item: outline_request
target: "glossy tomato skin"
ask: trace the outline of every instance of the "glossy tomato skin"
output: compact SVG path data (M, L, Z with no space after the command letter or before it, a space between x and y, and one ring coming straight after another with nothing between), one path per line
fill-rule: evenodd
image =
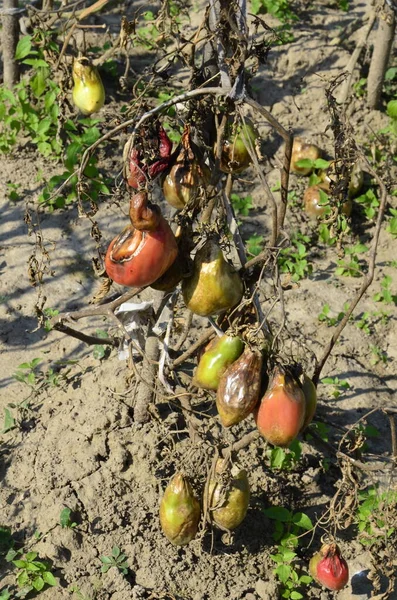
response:
M277 446L286 447L296 438L303 426L305 415L305 399L303 391L291 374L278 367L274 371L272 379L255 415L256 424L259 431L264 438L273 445Z
M108 248L105 259L105 266L108 276L118 284L130 287L141 287L149 285L158 279L172 264L176 258L178 251L177 244L173 233L165 219L161 217L158 227L155 231L138 231L131 226L113 239Z

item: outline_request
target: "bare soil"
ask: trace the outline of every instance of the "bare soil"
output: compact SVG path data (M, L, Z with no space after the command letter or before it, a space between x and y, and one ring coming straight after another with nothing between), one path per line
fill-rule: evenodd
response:
M32 208L42 185L37 175L49 177L60 168L37 155L27 143L3 159L0 175L0 274L0 419L8 406L18 426L0 436L0 524L10 526L18 547L33 548L50 563L59 585L39 593L43 600L74 598L125 600L152 598L174 598L188 600L272 600L281 596L270 556L274 553L273 524L262 511L274 504L307 513L314 522L325 512L343 476L332 455L317 440L302 440L304 454L291 472L271 471L264 441L259 439L240 452L237 461L248 471L252 499L246 519L229 540L218 530L205 530L185 548L174 548L161 533L158 514L160 497L171 475L182 468L190 477L197 494L201 495L215 446L226 447L256 427L252 417L226 431L219 426L212 396L202 393L193 408L200 412L207 443L192 441L178 401L159 400L151 409L151 421L143 426L134 422L135 383L125 361L115 349L98 359L87 345L63 334L38 328L35 309L39 292L46 295L46 306L64 312L84 307L101 286L92 269L91 258L95 253L89 220L79 216L75 205L61 211L32 213L39 220L42 237L49 254L52 274L45 275L41 292L28 283L28 260L35 250L36 236L29 235L24 219L26 202ZM364 16L366 2L354 1L346 14L329 2L313 3L300 14L293 43L273 48L252 83L255 97L287 128L321 146L332 157L334 144L325 94L328 83L345 68L360 32L338 44L332 42L349 23ZM376 319L369 335L357 327L357 319L348 323L322 375L347 381L350 386L334 398L332 385L319 384L318 420L329 423L329 442L337 444L341 433L332 426L352 426L369 411L395 404L397 344L396 309L372 300L386 274L393 277L392 292L396 294L395 241L383 226L380 237L375 280L356 313L387 311L387 320ZM313 355L320 356L333 330L317 318L327 302L334 317L353 296L362 279L336 276L337 250L313 245L309 257L314 271L297 283L285 281L286 334L289 355L302 358L310 371L314 366ZM306 598L357 600L371 597L372 584L366 575L374 567L371 555L357 540L357 530L353 525L337 537L350 568L351 579L347 589L335 594L312 584ZM243 236L269 235L270 211L251 170L235 186L240 195L251 193L255 205L248 217L241 217ZM378 409L366 419L381 435L368 441L368 451L378 457L379 470L368 481L386 486L391 444L388 418ZM362 144L388 123L384 112L368 111L361 97L351 99L350 117L356 140ZM280 140L264 120L257 123L266 142L264 162L270 186L278 182L283 150ZM101 201L96 218L104 236L104 246L121 229L126 219L116 203ZM291 177L291 187L298 199L287 214L286 231L299 230L312 236L313 227L301 210L302 178ZM128 556L129 573L126 577L114 567L102 574L100 556L109 555L116 545ZM20 364L40 358L34 388L13 378ZM364 225L357 206L353 212L353 241L369 242L375 224ZM15 584L15 569L0 556L0 590ZM320 530L312 543L308 535L298 552L303 566L319 546ZM122 138L118 150L102 162L114 178L121 168ZM192 330L181 351L188 349L208 324L195 316ZM78 527L62 529L58 522L62 508L72 508ZM115 332L115 325L103 319L91 319L84 331L94 333L96 329ZM110 120L118 105L112 98L99 114ZM9 200L7 183L19 184L20 201ZM181 323L186 317L186 310L179 300L175 314ZM153 294L149 287L136 301L150 300ZM197 362L193 356L185 368L191 372ZM328 470L323 470L323 457L332 460ZM122 14L115 8L111 19ZM48 377L51 368L58 380ZM20 406L26 399L29 409Z

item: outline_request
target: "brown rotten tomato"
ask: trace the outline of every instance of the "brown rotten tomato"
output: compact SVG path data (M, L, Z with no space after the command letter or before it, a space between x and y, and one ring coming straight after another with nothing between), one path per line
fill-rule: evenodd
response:
M187 125L182 136L176 159L171 168L164 178L163 187L164 197L170 205L179 210L183 209L187 205L193 205L199 193L200 186L204 185L209 178L209 168L204 164L202 165L196 156L197 148L192 142L190 138L190 126Z
M262 356L259 352L255 352L248 348L246 348L243 354L228 367L221 377L217 391L216 403L217 409L221 422L225 427L229 427L242 421L253 411L259 400L261 381Z
M157 206L148 203L147 193L142 191L132 197L130 203L130 218L131 222L109 245L105 259L105 268L109 277L118 284L133 287L140 287L149 285L158 279L172 265L178 253L178 248L173 232Z
M250 120L246 118L244 122L235 127L233 122L229 122L226 127L225 136L223 143L220 160L220 168L222 172L237 174L246 170L251 163L250 147L254 147L259 134ZM215 155L217 149L215 145Z
M294 138L291 159L291 171L301 175L309 175L313 169L312 163L319 158L320 158L321 152L320 148L313 144L309 144L300 138ZM298 162L305 159L309 163L304 166L298 166Z
M323 184L319 184L308 187L305 191L304 196L304 203L305 211L310 218L314 220L317 218L331 213L331 208L325 186ZM349 197L342 205L342 213L350 217L352 210L352 202Z
M262 436L271 444L284 447L289 446L302 429L304 423L306 410L306 403L304 393L301 387L292 374L287 370L281 367L276 367L272 375L267 391L262 399L258 410L255 417L258 429Z
M172 159L172 143L164 129L157 121L156 124L141 129L135 137L132 148L129 141L125 146L123 159L124 161L124 175L127 182L128 186L134 189L139 189L145 186L147 180L153 180L161 173L168 169Z

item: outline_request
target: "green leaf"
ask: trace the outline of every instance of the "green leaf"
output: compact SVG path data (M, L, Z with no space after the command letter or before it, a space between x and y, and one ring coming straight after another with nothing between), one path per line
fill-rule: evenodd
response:
M28 564L26 560L18 559L12 561L15 566L22 569L25 569L27 565Z
M26 64L31 66L35 68L35 69L41 67L49 67L49 64L45 61L42 59L32 58L28 59L30 58L23 60L23 64Z
M283 547L282 554L284 562L290 562L296 555L297 554L293 551L289 549Z
M275 506L269 508L264 510L264 513L268 518L277 520L283 522L290 522L291 520L291 514L289 510L283 507Z
M35 590L37 591L41 591L43 588L45 584L45 583L42 577L40 576L38 576L32 581L32 585Z
M28 561L32 561L36 559L38 555L38 553L33 551L32 552L28 552L25 556L26 560Z
M45 571L42 576L45 583L48 585L53 586L51 587L57 586L57 582L53 574L49 571Z
M394 119L397 118L397 100L390 100L392 101L388 102L386 111L387 111L388 116Z
M306 514L300 512L293 514L292 522L303 529L308 530L312 529L313 527L312 523L310 519Z
M105 565L109 564L110 565L113 563L112 558L107 556L101 556L100 558L101 562L105 564Z
M32 39L30 35L27 35L20 39L17 45L15 54L15 58L16 60L20 60L26 57L30 52L32 45Z
M15 428L16 424L16 422L11 412L8 408L4 408L4 424L2 433L6 433L11 430Z
M330 165L330 161L325 160L321 158L319 158L314 161L314 168L317 169L327 169Z
M278 577L282 583L285 583L289 578L291 571L291 567L288 565L286 565L282 564L284 565L279 565L275 570L275 572Z
M66 528L70 526L71 520L71 514L72 512L70 508L66 507L61 511L60 516L60 524L62 528Z
M299 600L303 598L303 595L301 593L294 590L295 591L292 591L290 596L291 600Z
M115 547L112 548L112 555L114 558L118 558L119 557L121 552L120 548L115 546Z
M284 450L280 447L277 447L271 450L271 467L275 469L281 469L286 458L286 454Z
M309 169L313 168L314 164L314 161L310 159L301 159L297 161L296 160L295 164L297 167L305 169Z

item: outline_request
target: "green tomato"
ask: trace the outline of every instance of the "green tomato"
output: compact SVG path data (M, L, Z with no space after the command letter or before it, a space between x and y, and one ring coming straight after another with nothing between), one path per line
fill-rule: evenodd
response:
M194 384L203 389L217 390L221 376L229 365L230 365L242 354L244 347L243 341L238 337L231 337L226 334L221 337L215 339L208 349L202 356L199 362L194 379Z

